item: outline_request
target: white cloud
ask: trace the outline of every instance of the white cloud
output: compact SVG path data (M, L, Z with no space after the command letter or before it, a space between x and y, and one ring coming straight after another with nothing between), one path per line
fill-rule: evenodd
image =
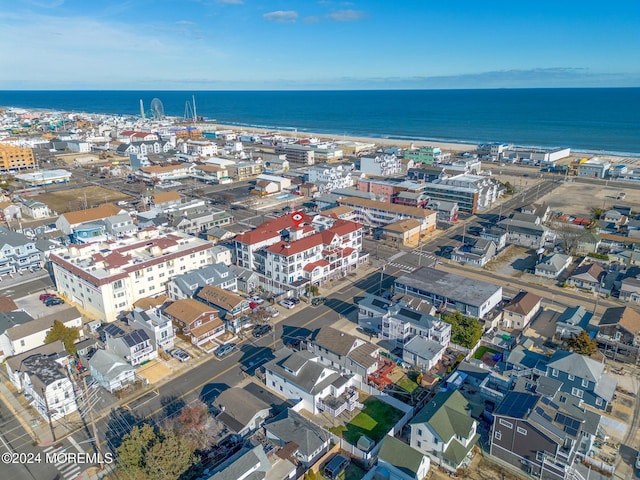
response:
M338 10L328 14L326 16L328 19L336 22L349 22L356 21L360 20L365 17L365 13L363 11L355 10L347 9L349 10Z
M281 11L275 11L263 14L263 18L266 20L278 23L295 23L298 18L298 13L295 11L285 11L279 10Z
M191 21L185 20L181 20L174 22L178 25L180 25L187 26L196 25L196 23Z
M239 5L244 3L244 1L242 0L216 0L216 3L228 5Z

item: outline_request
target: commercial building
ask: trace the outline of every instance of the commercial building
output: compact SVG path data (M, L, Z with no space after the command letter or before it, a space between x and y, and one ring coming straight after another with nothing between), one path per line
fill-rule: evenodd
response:
M427 165L432 165L438 162L447 162L450 157L450 153L443 153L439 147L427 146L415 149L405 150L403 154L404 159L413 161L415 163L419 163Z
M15 179L29 187L31 187L63 183L67 183L72 175L71 172L61 169L51 170L35 171L27 173L14 175Z
M177 233L166 234L155 228L149 228L139 232L133 237L113 242L69 246L63 254L51 254L50 259L57 288L60 293L82 307L91 316L109 322L114 321L122 311L131 310L135 301L142 297L164 293L166 282L176 274L185 273L211 263L211 243L188 235Z
M610 162L598 159L596 156L583 163L579 163L577 175L581 177L600 178L605 178L608 174L611 167Z
M459 311L466 315L479 318L485 318L502 300L502 286L497 285L446 272L429 267L422 267L408 275L399 276L395 281L395 293L409 293L426 299L436 306Z
M35 162L32 148L25 148L8 144L0 143L0 170L5 172L12 171L20 171L26 169L35 168Z
M315 163L315 157L316 151L307 145L291 144L283 144L275 147L275 154L278 155L284 154L289 164L294 167L312 165Z
M412 218L418 220L422 225L422 233L424 234L432 231L436 229L437 214L435 211L419 208L354 197L340 199L338 204L350 207L355 213L355 219L359 222L365 225L374 227L383 226L403 220Z

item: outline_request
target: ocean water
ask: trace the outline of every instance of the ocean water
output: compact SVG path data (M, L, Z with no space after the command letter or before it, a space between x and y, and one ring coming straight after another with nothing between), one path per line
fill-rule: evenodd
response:
M225 124L322 133L337 139L351 135L384 138L480 143L496 141L531 146L568 146L575 150L640 155L640 88L586 88L578 89L417 90L347 91L44 91L0 91L0 105L28 108L43 108L67 111L135 115L139 115L141 98L148 112L152 98L162 100L166 115L182 117L185 113L185 105L194 95L198 114Z

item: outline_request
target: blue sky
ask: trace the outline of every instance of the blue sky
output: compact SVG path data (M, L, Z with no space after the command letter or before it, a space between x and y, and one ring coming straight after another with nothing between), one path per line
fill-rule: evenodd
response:
M467 88L640 86L640 0L616 0L603 2L563 0L516 1L468 0L358 0L354 1L250 0L0 0L0 89L182 89L193 90L429 88Z

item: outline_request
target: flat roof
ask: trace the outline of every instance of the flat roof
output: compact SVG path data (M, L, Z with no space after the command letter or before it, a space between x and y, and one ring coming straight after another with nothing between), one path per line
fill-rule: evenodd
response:
M447 298L451 300L479 307L485 303L489 298L502 289L501 286L428 267L422 267L417 270L409 274L403 275L396 279L396 284L404 285Z

